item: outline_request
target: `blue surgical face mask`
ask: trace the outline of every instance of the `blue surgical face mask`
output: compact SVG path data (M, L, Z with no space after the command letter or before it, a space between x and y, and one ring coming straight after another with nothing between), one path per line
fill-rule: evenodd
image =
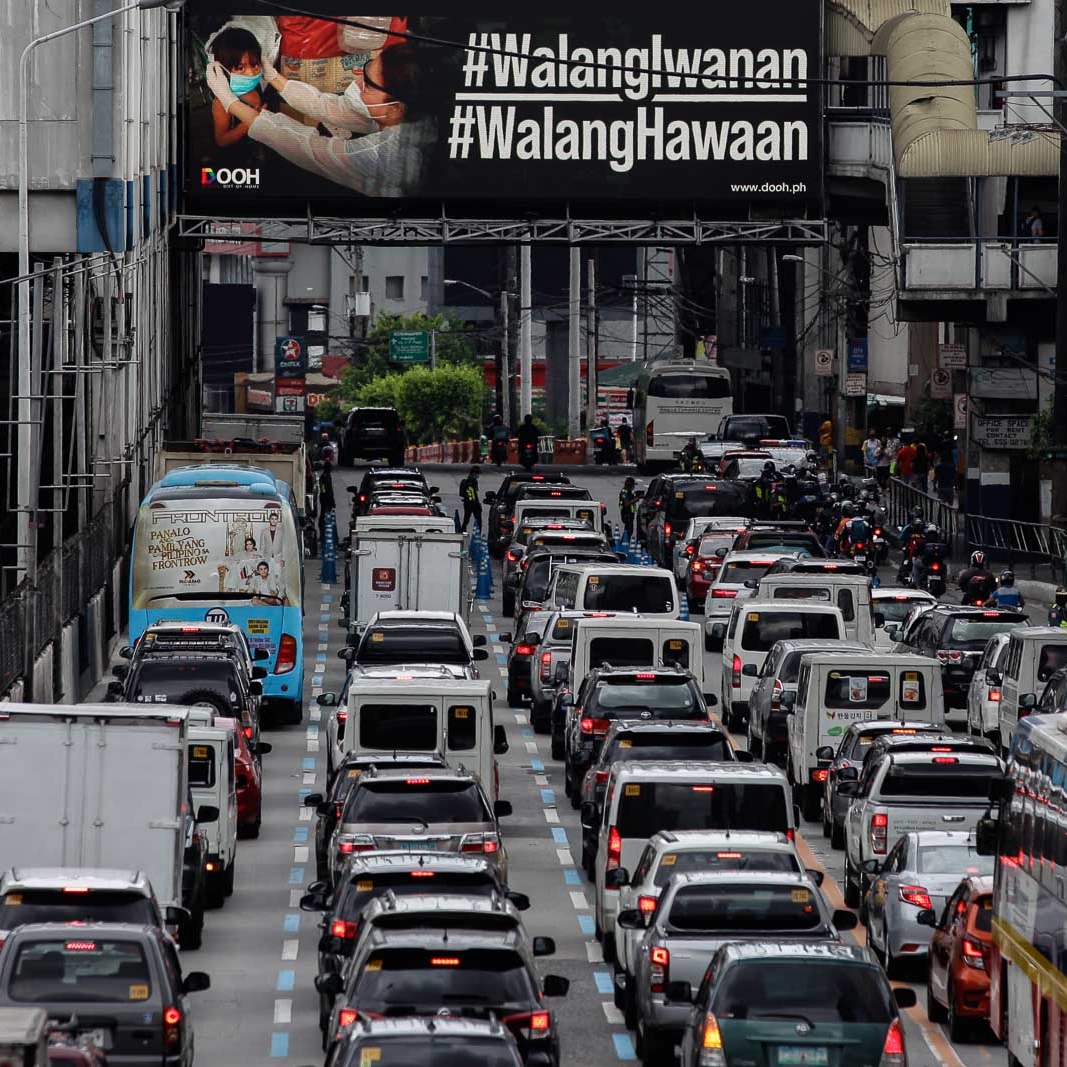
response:
M262 81L262 74L252 75L246 75L234 73L229 73L229 79L230 89L235 95L240 96L247 94L259 88Z

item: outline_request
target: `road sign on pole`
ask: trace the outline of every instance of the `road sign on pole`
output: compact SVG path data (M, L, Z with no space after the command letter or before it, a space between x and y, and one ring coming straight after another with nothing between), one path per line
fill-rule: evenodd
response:
M418 330L414 331L392 330L389 336L389 361L398 364L406 364L427 363L431 361L431 341L430 332Z
M818 376L831 376L833 372L833 363L834 353L832 349L817 349L814 354L815 362L815 374Z

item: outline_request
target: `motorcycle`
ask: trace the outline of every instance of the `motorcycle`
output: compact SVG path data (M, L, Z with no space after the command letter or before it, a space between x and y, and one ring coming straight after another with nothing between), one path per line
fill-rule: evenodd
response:
M594 447L594 459L597 465L607 464L612 465L618 463L618 455L614 435L602 427L592 429L590 436Z
M872 528L871 549L877 566L885 565L888 557L888 544L885 538L884 529L881 525L877 525Z
M498 439L492 441L490 448L490 460L499 467L507 460L508 444L505 439Z
M867 574L872 578L876 575L877 563L871 547L867 541L861 540L849 545L847 553L853 561L864 567Z
M520 463L527 471L531 471L536 463L538 458L538 452L537 445L533 442L527 441L520 446L519 453L519 459Z
M941 544L929 544L924 547L922 560L923 564L922 587L928 592L937 597L943 596L946 588L945 546Z

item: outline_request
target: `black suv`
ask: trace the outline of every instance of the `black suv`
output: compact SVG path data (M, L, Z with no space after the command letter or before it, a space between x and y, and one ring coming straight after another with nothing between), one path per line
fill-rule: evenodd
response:
M366 515L372 495L387 490L399 493L420 495L428 498L437 491L437 487L430 487L421 471L415 468L401 467L371 468L364 473L359 486L348 486L348 491L353 494L352 516Z
M497 491L489 491L484 494L484 502L490 506L485 529L491 554L498 558L502 556L507 546L511 542L514 526L514 506L520 486L529 483L543 483L559 485L570 485L570 479L566 475L555 473L540 473L536 474L521 472L507 475Z
M356 459L384 459L394 467L403 464L406 444L404 429L399 415L395 409L382 407L354 407L348 414L342 432L339 453L339 466L353 466Z
M908 643L914 647L906 650L938 660L942 665L942 679L946 709L965 709L971 678L989 639L996 634L1009 631L1015 627L1029 625L1029 619L1024 611L1017 609L991 609L976 607L941 605L923 614L908 634Z
M607 665L592 669L582 682L572 704L567 704L563 730L564 789L574 808L579 807L582 778L599 753L602 741L612 721L620 719L646 720L709 721L707 705L693 674L687 670L675 667L615 667Z
M733 414L722 418L717 435L719 440L745 442L753 438L760 440L779 439L791 439L791 434L787 420L784 416L773 414Z

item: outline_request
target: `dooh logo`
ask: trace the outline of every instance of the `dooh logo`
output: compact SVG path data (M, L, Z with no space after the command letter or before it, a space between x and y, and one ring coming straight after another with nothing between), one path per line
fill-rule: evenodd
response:
M210 167L201 167L201 187L216 185L226 188L259 188L260 172L258 168L254 170L247 168L221 168L217 170Z

